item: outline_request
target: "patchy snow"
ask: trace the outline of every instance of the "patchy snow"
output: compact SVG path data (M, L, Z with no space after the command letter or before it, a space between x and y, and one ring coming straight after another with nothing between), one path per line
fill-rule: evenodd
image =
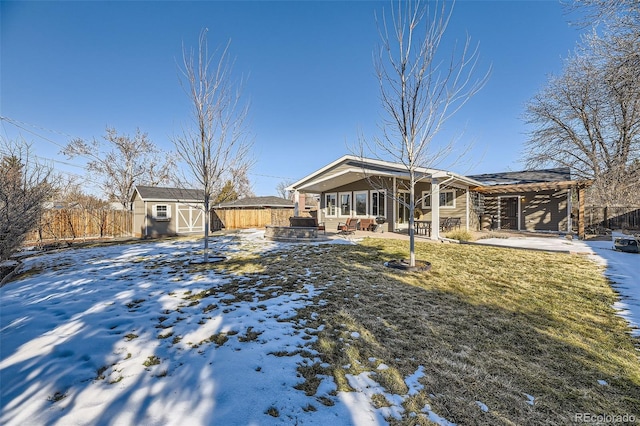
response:
M224 292L223 286L241 278L227 273L187 272L187 266L200 257L201 242L179 240L56 252L24 258L24 271L32 272L0 289L0 425L128 424L169 425L249 424L272 425L296 424L381 425L403 414L402 401L422 390L423 366L407 377L408 395L388 394L376 381L376 375L387 367L382 363L370 371L346 377L356 392L339 392L332 376L321 376L315 396L293 388L302 381L296 367L311 362L300 355L301 348L311 353L318 329L310 329L304 319L296 319L297 312L311 303L328 283L317 283L312 269L305 270L302 286L295 292L284 292L277 284L266 286L237 286L233 294ZM606 267L606 273L622 296L616 307L636 328L640 321L640 255L612 251L612 242L585 242L551 238L527 239L513 244L547 250L551 245L564 251L587 253ZM265 253L274 250L286 250L297 245L264 240L264 231L247 230L237 238L226 236L212 238L212 254L230 256ZM440 425L453 425L426 405L419 414ZM312 244L313 249L322 250L322 244L356 244L351 240L344 239ZM371 399L382 394L390 404L378 409ZM221 290L201 298L192 296L217 287ZM489 408L478 400L477 405L485 412ZM530 405L536 398L525 394ZM258 282L274 278L257 276ZM361 337L356 331L351 338Z
M619 314L629 322L632 329L632 336L640 337L640 254L636 253L629 253L617 251L613 249L613 241L595 241L587 243L593 252L594 260L606 266L605 275L611 280L613 288L619 293L620 297L614 306L618 310Z
M242 285L244 277L225 272L196 272L201 267L190 262L199 259L200 241L176 240L86 249L68 250L34 256L24 260L27 274L0 289L0 329L2 333L0 356L0 425L90 424L201 425L219 424L262 425L317 424L352 425L384 425L391 418L401 418L405 396L388 394L376 381L377 370L347 377L355 392L339 392L332 376L322 376L314 396L294 388L303 381L296 368L314 361L312 345L321 326L313 330L297 312L310 305L328 283L317 283L313 270L307 270L297 291L284 291L277 285ZM249 230L237 237L225 236L212 238L212 255L243 256L287 249L296 245L264 240L262 231ZM421 388L418 380L423 374L423 367L405 379L412 394ZM391 405L377 408L371 399L382 393ZM429 410L423 415L443 425L451 423ZM275 277L255 275L256 282L266 283ZM224 286L233 282L233 291L226 291ZM301 356L301 350L311 354L312 359ZM329 243L353 244L341 239ZM323 250L320 244L313 244L312 249Z
M528 237L492 238L483 239L473 242L476 244L496 246L516 248L523 248L548 251L568 252L577 253L589 253L593 250L583 241L575 239L571 240L561 237Z
M524 395L527 399L527 404L531 405L532 407L535 403L535 397L531 395L525 393Z
M488 412L489 410L489 409L486 404L485 404L480 401L475 401L479 408L484 412Z

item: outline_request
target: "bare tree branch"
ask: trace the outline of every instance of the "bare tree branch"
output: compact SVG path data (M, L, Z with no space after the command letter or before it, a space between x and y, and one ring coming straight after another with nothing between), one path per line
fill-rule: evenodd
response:
M68 143L62 151L68 158L81 157L89 159L85 169L99 181L101 189L108 200L120 202L125 208L129 206L135 185L149 185L153 186L169 182L174 164L172 157L161 151L151 142L146 134L137 129L134 137L124 134L120 134L113 128L107 127L105 136L103 136L104 146L95 139L90 142L79 139L75 139Z
M52 169L34 160L31 148L25 141L9 141L3 139L0 144L3 155L0 161L0 260L6 260L19 248L28 232L37 226L39 218L44 207L43 205L53 191L51 183Z
M228 59L230 42L209 55L206 28L200 34L197 51L183 49L180 84L192 103L192 122L190 126L183 127L182 132L173 139L179 157L186 164L188 173L182 176L180 180L191 187L203 190L203 204L205 212L204 251L205 262L208 261L208 242L210 201L221 193L225 183L229 181L237 182L247 192L251 192L246 173L253 163L250 153L252 145L248 138L246 127L246 121L248 114L248 105L241 104L241 91L242 83L236 83L232 76L232 62Z
M635 29L625 19L625 27L618 24L605 25L605 30L591 33L583 39L583 43L566 61L562 75L550 77L546 86L528 103L525 118L531 129L526 147L525 157L530 167L557 165L570 167L578 178L595 180L590 192L592 202L607 206L640 202L640 191L631 192L627 190L629 178L634 175L640 154L640 87L637 83L640 70L640 22L636 20ZM640 17L640 2L620 1L589 0L580 3L599 7L598 12L603 19L615 15L615 20L621 18L613 12L619 7L635 7L635 15Z
M454 140L447 143L437 143L436 138L447 121L467 103L488 81L489 72L476 78L479 57L477 45L473 47L468 36L459 52L453 51L447 60L442 59L439 50L453 12L453 3L392 0L389 13L383 13L381 18L376 20L381 41L374 63L379 83L381 101L384 117L379 124L381 135L368 142L362 136L357 151L362 158L367 154L379 159L400 163L406 168L409 178L405 185L410 194L409 207L410 265L415 265L413 225L415 208L420 201L415 197L415 184L429 177L419 171L430 168L446 159L456 148ZM383 181L369 177L370 184L376 189L387 189L386 193L390 195L395 193L396 188L384 188Z

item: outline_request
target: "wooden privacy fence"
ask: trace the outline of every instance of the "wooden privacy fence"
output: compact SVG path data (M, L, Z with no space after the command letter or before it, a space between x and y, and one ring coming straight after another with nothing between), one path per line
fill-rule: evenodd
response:
M585 206L585 227L594 230L602 228L609 229L629 229L636 230L640 229L640 206L612 207Z
M27 236L26 241L31 242L66 240L108 238L127 236L132 236L132 226L133 212L122 210L96 209L55 209L44 211L37 225Z
M267 225L284 226L289 226L289 217L293 216L293 209L261 208L263 209L255 208L256 209L246 208L241 209L235 208L230 209L218 209L212 210L212 230L229 229L263 228Z

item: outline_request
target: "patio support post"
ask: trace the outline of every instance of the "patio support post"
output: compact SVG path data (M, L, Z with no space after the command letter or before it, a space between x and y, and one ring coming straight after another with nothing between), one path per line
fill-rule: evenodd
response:
M466 197L466 206L465 210L466 218L465 223L466 221L466 231L469 231L470 208L469 204L470 202L470 198L469 189L467 186L465 195Z
M298 217L299 215L299 195L300 195L298 190L295 190L294 193L294 217Z
M398 199L397 180L395 176L393 178L393 187L392 189L393 191L391 200L393 200L392 216L391 221L391 232L395 232L396 230L396 217L398 210L398 206L399 202Z
M567 234L571 234L572 232L572 219L571 215L572 211L572 191L570 187L567 191Z
M585 190L584 186L578 186L578 201L579 205L578 220L578 235L580 239L585 239L585 217L584 213L585 207Z
M432 179L431 184L431 211L432 215L431 238L433 240L439 240L440 236L440 195L440 182L436 179Z

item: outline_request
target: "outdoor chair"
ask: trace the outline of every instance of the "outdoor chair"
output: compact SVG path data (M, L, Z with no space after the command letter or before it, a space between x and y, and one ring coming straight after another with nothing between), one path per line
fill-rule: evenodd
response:
M359 229L363 231L370 231L374 229L375 227L375 223L373 219L361 219Z
M449 230L458 229L460 229L461 225L461 218L459 217L453 217L448 219L450 219L448 226L449 226Z
M358 219L354 218L348 218L345 223L340 222L338 225L338 230L342 234L353 234L358 228Z
M415 225L415 232L417 235L421 235L430 236L431 234L431 221L422 220L414 221Z

